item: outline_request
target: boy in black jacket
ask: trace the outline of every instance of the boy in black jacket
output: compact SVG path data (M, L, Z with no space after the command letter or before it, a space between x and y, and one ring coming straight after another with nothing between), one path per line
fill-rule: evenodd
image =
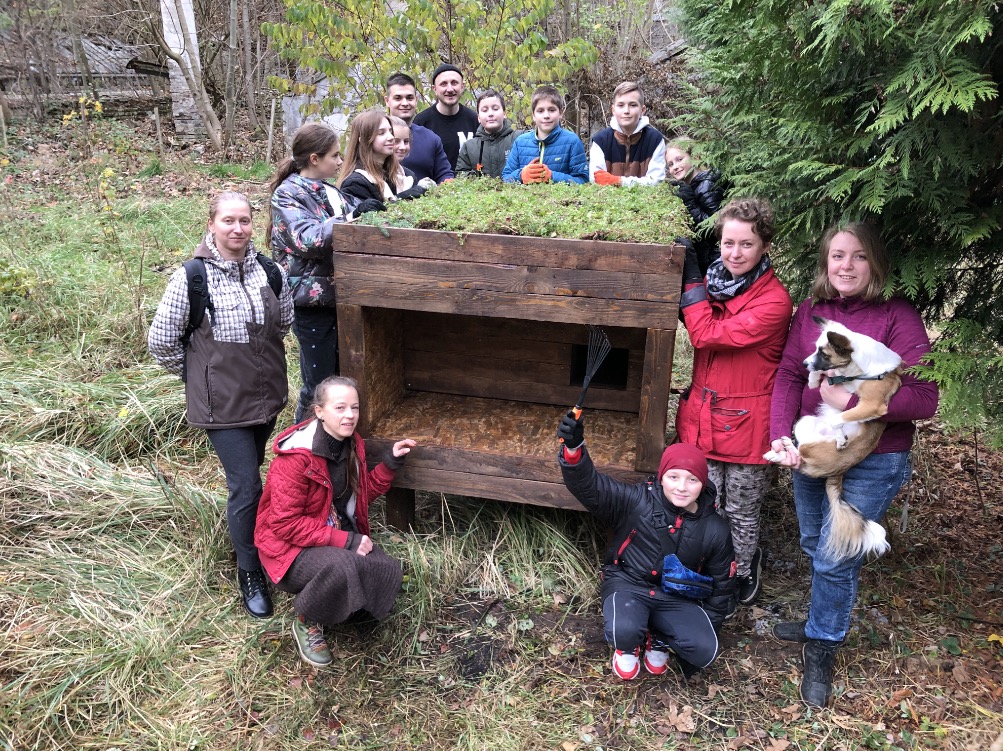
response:
M729 524L715 512L716 487L708 480L706 459L700 450L690 444L673 444L664 451L657 476L639 484L626 484L596 471L584 445L584 422L571 411L562 418L557 434L564 444L558 456L566 486L585 507L607 524L613 532L603 565L601 595L607 641L614 647L613 672L625 681L639 675L642 649L644 667L655 676L666 672L670 647L687 677L711 664L718 653L717 634L733 603L735 564Z

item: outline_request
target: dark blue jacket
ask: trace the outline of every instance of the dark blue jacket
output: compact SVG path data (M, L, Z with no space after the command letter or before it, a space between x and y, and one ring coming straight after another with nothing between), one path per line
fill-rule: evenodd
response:
M411 152L402 164L416 174L416 182L428 176L440 184L446 180L454 178L454 174L443 147L441 139L430 130L419 125L411 125Z

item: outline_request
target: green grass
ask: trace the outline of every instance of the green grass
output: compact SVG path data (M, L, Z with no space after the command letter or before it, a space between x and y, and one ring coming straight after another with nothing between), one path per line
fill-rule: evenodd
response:
M138 196L129 192L130 173L124 167L115 178L119 197L107 213L87 190L42 206L20 191L5 195L14 204L0 239L0 267L24 272L30 291L0 288L0 654L0 749L113 749L376 749L780 749L986 750L1003 729L999 698L1003 646L988 638L994 628L954 617L965 610L992 622L999 592L974 590L970 574L1003 558L960 561L945 530L947 498L938 458L947 448L922 444L915 458L922 480L908 533L895 536L893 554L865 568L851 640L837 663L838 703L835 712L811 712L797 703L798 656L763 636L771 622L804 612L807 581L788 484L780 484L764 508L764 538L771 560L760 610L746 610L725 628L722 655L706 676L688 684L675 674L624 685L611 680L597 599L597 570L606 534L586 515L421 492L415 531L406 534L387 528L376 504L373 536L403 563L407 579L394 616L374 630L345 626L328 634L337 660L330 670L312 671L299 661L289 635L291 599L279 593L274 618L260 623L245 617L238 603L224 518L225 481L202 433L186 425L181 382L160 372L145 351L146 328L167 278L201 238L207 194ZM1003 504L995 492L983 517L964 497L966 538L982 523L990 529ZM674 372L682 375L689 354L680 337ZM290 388L295 393L296 353L290 345Z

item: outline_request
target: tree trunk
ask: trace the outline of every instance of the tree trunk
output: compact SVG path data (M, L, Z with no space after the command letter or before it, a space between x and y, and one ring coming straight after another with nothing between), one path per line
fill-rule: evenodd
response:
M250 124L255 130L259 129L257 114L254 67L252 57L252 37L249 19L249 0L244 0L241 4L243 37L242 41L244 65L245 95Z
M84 87L89 91L93 100L99 100L100 95L91 72L85 48L82 40L75 0L62 0L62 6L68 33L71 38L74 56L80 69Z
M225 87L225 125L224 140L228 148L232 141L236 106L235 81L235 71L238 59L237 36L238 0L230 0L229 9L229 43L226 68Z

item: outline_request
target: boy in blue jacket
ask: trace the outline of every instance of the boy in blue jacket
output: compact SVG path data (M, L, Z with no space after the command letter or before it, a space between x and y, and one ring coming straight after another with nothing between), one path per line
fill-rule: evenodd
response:
M560 123L565 107L565 100L555 88L550 86L541 86L535 90L532 99L532 107L535 129L515 138L501 177L507 182L535 183L568 182L580 184L588 182L588 159L582 142L575 134L560 127Z

